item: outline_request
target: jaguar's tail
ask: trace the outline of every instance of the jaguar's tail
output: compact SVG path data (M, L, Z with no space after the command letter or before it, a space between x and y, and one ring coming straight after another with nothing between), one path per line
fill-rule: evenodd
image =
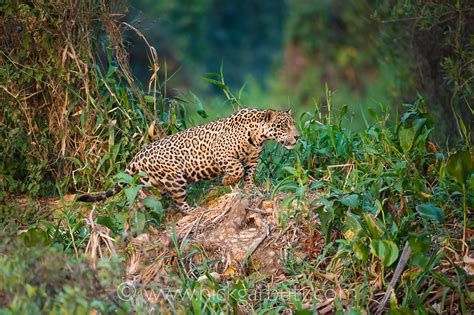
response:
M112 196L118 193L126 186L126 182L117 183L114 187L107 191L106 192L95 195L91 195L89 194L80 196L77 200L77 201L84 202L95 202L103 200Z

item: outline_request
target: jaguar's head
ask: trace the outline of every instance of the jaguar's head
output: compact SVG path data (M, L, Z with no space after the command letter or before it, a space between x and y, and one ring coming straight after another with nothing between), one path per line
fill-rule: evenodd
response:
M265 113L264 125L265 123L264 131L265 135L268 139L275 140L282 144L286 149L292 149L296 144L299 137L295 124L294 120L291 114L291 108L290 110L284 111L267 110Z

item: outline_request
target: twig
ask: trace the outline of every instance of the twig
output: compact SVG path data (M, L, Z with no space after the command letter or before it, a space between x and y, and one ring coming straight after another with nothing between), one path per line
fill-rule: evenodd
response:
M290 228L294 226L293 225L291 221L290 224L286 227L284 231L281 231L277 237L272 240L268 241L270 242L264 247L266 248L270 246L272 244L279 241L279 240L283 235L287 233Z
M265 223L265 230L264 234L253 243L247 253L244 262L244 267L247 271L250 258L255 251L258 247L267 237L270 233L269 225Z
M386 304L387 303L392 291L394 290L396 285L409 258L411 254L411 248L408 242L409 241L407 241L402 252L401 256L394 273L389 285L379 306L376 312L376 314L382 314L384 308Z
M201 220L204 215L205 212L202 212L198 219L196 219L194 223L188 230L182 239L181 246L182 246L184 242L194 228L196 228L195 232L199 226Z
M260 209L247 207L248 208L245 208L246 211L250 211L258 213L264 215L266 215L267 216L272 214Z
M225 207L225 210L218 216L214 218L211 222L214 223L218 222L221 218L227 214L233 207L233 206L229 204L230 202L230 200L227 200Z
M328 168L332 168L345 167L349 167L355 165L352 163L346 163L346 164L330 165L326 167Z

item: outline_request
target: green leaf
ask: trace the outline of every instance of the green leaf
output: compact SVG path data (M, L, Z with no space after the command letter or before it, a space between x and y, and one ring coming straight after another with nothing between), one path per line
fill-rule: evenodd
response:
M203 104L199 98L193 93L189 91L189 92L193 98L194 99L194 103L197 107L197 112L203 119L208 118L208 115L204 108Z
M357 240L354 244L353 246L353 250L355 255L359 260L363 261L367 261L369 258L369 251L367 246L361 240Z
M399 131L399 135L398 133L400 144L405 154L407 154L410 150L414 141L415 137L415 132L414 128L404 128L402 127Z
M468 178L469 178L470 174L474 172L474 155L470 154L470 152L466 151L459 151L449 157L447 164L447 170L448 174L454 178L458 183L462 184L466 184Z
M348 213L347 216L347 220L346 227L347 229L352 231L356 235L362 235L364 234L364 230L362 227L359 216L356 215L352 213Z
M110 229L111 231L116 232L117 230L117 229L114 222L112 218L108 216L99 216L96 222Z
M138 234L142 233L144 231L146 220L146 218L144 214L140 212L137 212L135 216L133 217L132 224L133 230Z
M389 266L393 264L397 259L399 255L399 251L397 245L393 241L387 240L373 240L370 245L372 254L381 260L384 266Z
M152 104L155 102L155 97L151 95L144 95L143 98L145 102Z
M441 222L443 222L445 217L445 213L444 213L443 209L442 209L431 204L421 204L423 205L418 205L417 204L416 209L422 218L429 219Z
M313 182L310 187L310 190L317 189L321 188L322 187L326 185L322 182L315 181L317 182Z
M409 233L409 239L408 239L412 252L413 253L417 253L417 252L425 254L426 253L430 250L431 246L430 234L427 232L413 232Z
M226 85L216 80L205 77L201 77L203 76L199 77L204 80L221 88L221 89L225 89L227 88Z
M126 188L125 190L125 194L127 198L129 205L132 205L135 200L136 197L140 189L140 187L138 186L133 186L135 187Z
M298 177L298 175L299 175L297 170L293 167L289 166L283 166L285 167L281 167L281 169L286 171L290 174L296 177Z
M417 252L415 252L411 254L409 259L410 265L416 266L421 268L423 270L429 271L429 266L430 256L425 253Z
M140 170L138 173L139 176L142 177L146 177L149 175L145 172Z
M157 212L161 212L163 209L161 202L153 196L147 196L142 202L145 206L152 209Z
M373 120L377 121L378 119L378 117L374 110L371 108L369 108L368 111L369 115L371 116Z
M134 181L132 176L126 173L122 172L120 172L114 176L114 180L115 179L120 182L124 182L128 184L132 184L133 182Z
M372 214L367 213L365 214L364 214L363 218L366 224L370 234L372 237L373 238L378 238L380 237L382 233L382 229L381 225L377 220Z
M341 121L344 116L348 111L348 105L346 104L344 104L341 109L339 115L339 121L340 119Z
M230 296L237 301L239 301L241 302L246 300L247 293L247 289L243 280L238 280L237 282L232 285L232 291L230 292Z
M349 195L349 196L338 199L339 202L349 207L349 208L353 208L357 207L359 203L358 196L359 195L353 194Z
M33 228L28 230L28 231L21 234L20 234L19 238L28 246L36 246L40 245L43 246L48 245L51 241L49 234L45 231L39 228Z

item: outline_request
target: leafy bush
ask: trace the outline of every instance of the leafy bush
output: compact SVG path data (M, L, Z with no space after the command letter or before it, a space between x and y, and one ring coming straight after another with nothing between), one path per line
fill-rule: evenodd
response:
M85 258L75 258L65 255L61 250L41 244L29 244L4 231L1 236L0 250L1 254L0 259L0 313L5 314L16 314L21 313L25 314L49 312L58 313L84 313L93 309L103 312L116 312L123 313L127 312L127 306L113 295L106 289L115 282L120 283L120 261L114 261L101 264L97 270L90 269Z
M4 198L7 193L20 192L34 195L50 195L59 190L96 187L98 175L109 175L122 168L137 148L157 133L172 132L185 126L183 109L171 103L166 97L166 81L161 83L157 73L159 69L156 53L153 47L149 47L149 54L153 64L148 93L137 87L128 68L127 55L120 34L123 24L110 13L111 9L120 11L120 7L109 8L104 1L70 4L59 1L36 1L32 3L18 3L14 1L7 1L1 4L3 24L12 31L2 44L5 48L0 57L0 78L2 94L0 133L0 148L3 155L0 164L0 198ZM97 60L97 54L104 55L105 64Z

